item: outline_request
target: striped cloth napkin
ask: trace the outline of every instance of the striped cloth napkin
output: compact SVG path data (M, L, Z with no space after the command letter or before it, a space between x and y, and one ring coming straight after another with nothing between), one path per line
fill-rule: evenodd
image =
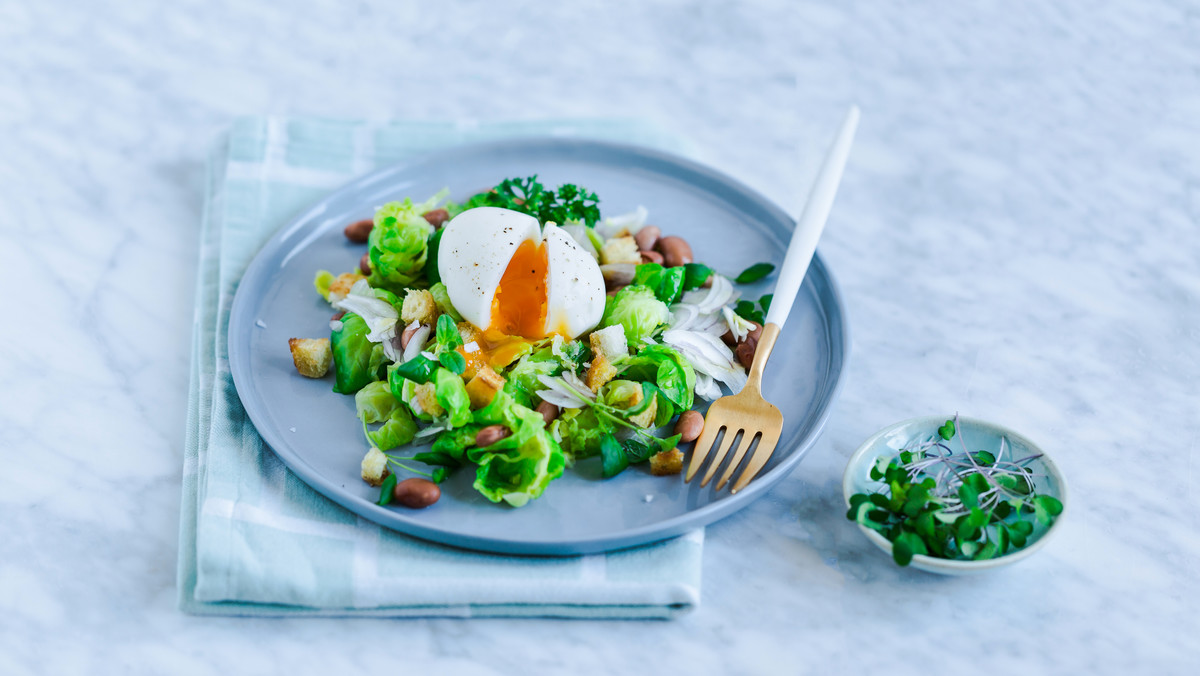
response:
M200 248L184 468L178 582L180 608L189 613L226 615L477 616L608 618L673 618L699 604L703 531L639 548L579 557L510 557L471 552L415 539L368 522L332 503L296 478L264 444L241 407L228 367L226 335L231 301L242 273L267 238L299 211L360 173L450 145L526 136L573 136L620 141L682 152L681 144L651 125L630 121L596 120L471 124L460 123L372 122L303 118L252 117L238 120L216 143L209 159Z

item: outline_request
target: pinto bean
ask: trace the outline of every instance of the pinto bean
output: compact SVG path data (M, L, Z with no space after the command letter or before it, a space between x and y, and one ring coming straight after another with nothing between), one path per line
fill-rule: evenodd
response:
M747 339L738 344L734 351L738 360L745 368L749 369L752 365L757 346L757 340L748 337Z
M331 317L331 321L337 321L342 319L347 312L344 310L340 310Z
M688 410L681 414L674 428L674 433L681 435L680 442L685 443L694 441L701 435L704 425L704 418L699 412L692 410Z
M359 264L359 268L363 275L371 275L371 266L370 257L369 253L364 253L360 259Z
M409 508L418 509L427 507L435 503L440 499L441 491L439 486L435 483L426 479L413 477L397 483L393 489L393 500Z
M639 230L634 236L634 238L640 251L645 252L654 250L656 244L661 236L661 229L656 226L650 225L646 225Z
M663 264L667 267L675 267L694 262L693 254L689 244L682 238L674 236L669 236L660 238L656 245L657 250L662 253L664 260Z
M720 337L721 341L731 348L733 348L736 346L737 342L731 330L728 330Z
M414 334L421 328L420 324L414 322L405 328L401 334L400 339L400 347L401 351L406 349Z
M664 260L663 255L655 251L643 250L639 252L643 263L655 263L662 264Z
M344 228L344 233L346 238L355 243L366 243L371 232L374 226L373 219L364 219L350 224Z
M508 428L500 424L493 424L480 429L476 436L475 441L477 446L482 447L489 446L513 434Z
M430 224L436 228L441 227L446 221L450 219L447 209L439 208L427 212L423 214L424 219Z
M543 416L546 425L548 425L558 417L560 411L558 406L546 401L542 401L538 405L535 410Z

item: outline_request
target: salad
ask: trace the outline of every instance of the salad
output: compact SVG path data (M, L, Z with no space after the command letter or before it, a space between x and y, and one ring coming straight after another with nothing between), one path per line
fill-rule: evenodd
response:
M368 450L361 463L362 479L380 488L380 502L423 508L438 500L440 483L452 472L474 472L474 488L493 502L519 507L536 498L578 460L599 456L605 479L643 462L657 475L679 474L684 458L677 445L697 439L704 419L692 409L697 397L710 400L743 387L770 299L740 300L732 280L695 261L688 243L647 224L647 210L602 219L597 195L570 183L550 190L534 177L507 180L460 203L449 201L447 189L421 203L406 199L380 206L373 217L345 227L349 240L367 245L357 270L336 274L322 270L315 277L316 291L331 305L330 338L289 340L294 363L302 376L323 377L332 369L335 393L353 396ZM757 264L735 278L746 284L773 272L770 264Z

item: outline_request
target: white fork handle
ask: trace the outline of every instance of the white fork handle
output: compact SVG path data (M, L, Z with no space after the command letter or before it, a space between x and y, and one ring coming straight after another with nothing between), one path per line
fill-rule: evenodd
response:
M782 327L788 318L796 296L805 276L833 203L853 140L860 115L858 106L851 106L839 132L827 155L802 213L797 223L782 266L771 303L765 321Z

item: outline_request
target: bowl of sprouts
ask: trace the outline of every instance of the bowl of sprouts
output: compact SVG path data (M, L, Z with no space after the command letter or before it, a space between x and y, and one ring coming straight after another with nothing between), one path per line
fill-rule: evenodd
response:
M953 415L916 418L891 425L873 435L851 456L843 477L843 490L847 509L846 518L855 522L864 534L899 565L946 575L976 574L1018 562L1042 548L1059 528L1067 502L1067 483L1054 463L1039 446L1011 429L988 422Z

